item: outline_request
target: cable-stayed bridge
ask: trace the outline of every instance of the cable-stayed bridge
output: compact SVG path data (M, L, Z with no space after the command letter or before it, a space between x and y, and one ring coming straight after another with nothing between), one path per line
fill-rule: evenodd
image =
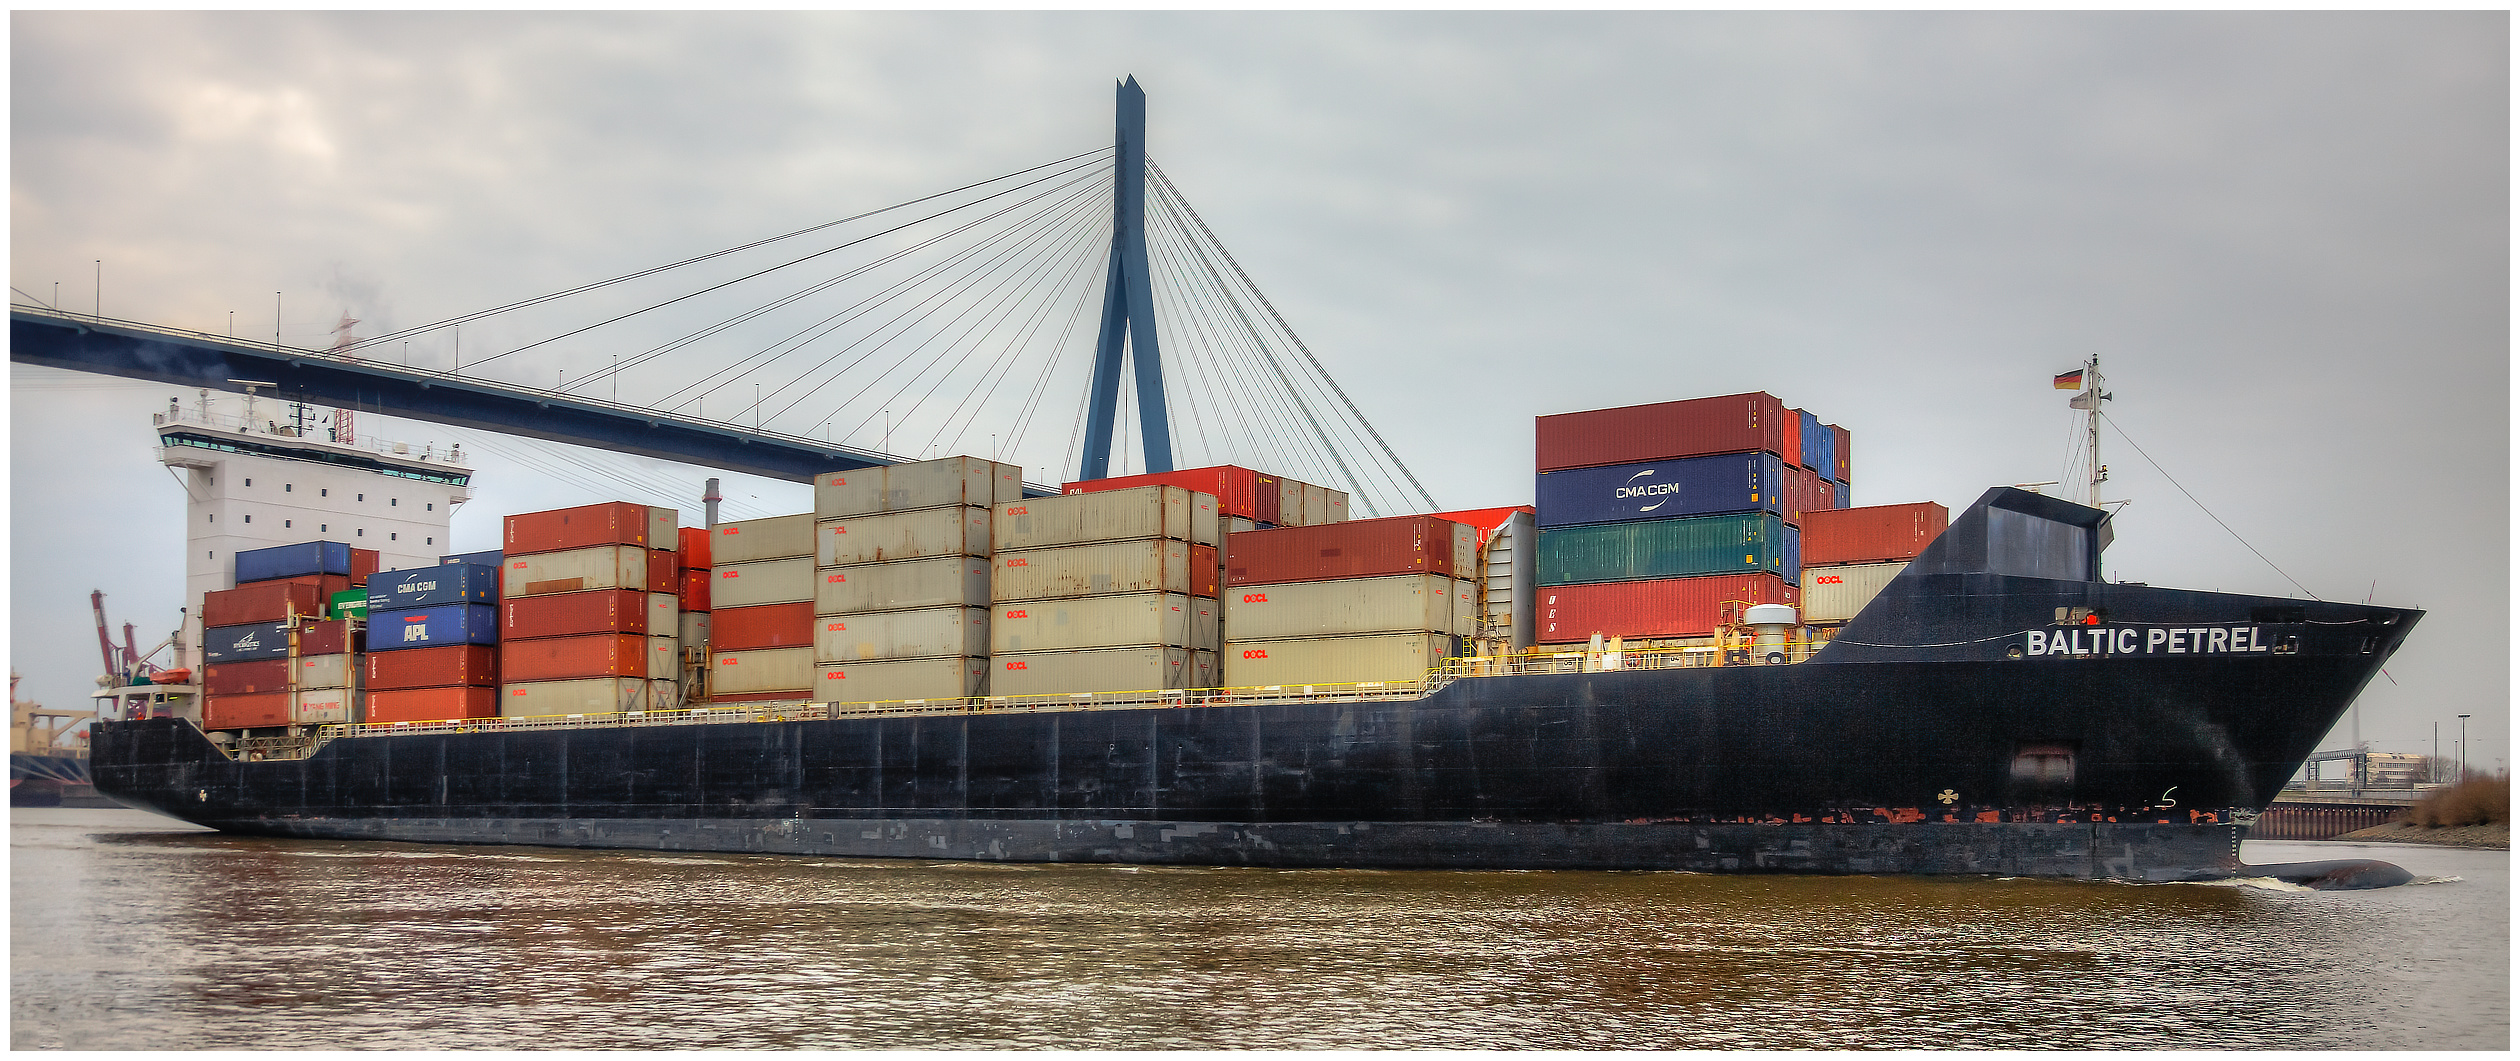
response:
M361 339L345 331L321 351L60 310L18 292L10 321L13 360L231 392L252 385L264 395L804 482L819 472L969 453L1055 471L1059 480L1234 463L1349 491L1360 515L1439 508L1145 148L1144 96L1132 78L1118 87L1116 144L862 213L471 313Z

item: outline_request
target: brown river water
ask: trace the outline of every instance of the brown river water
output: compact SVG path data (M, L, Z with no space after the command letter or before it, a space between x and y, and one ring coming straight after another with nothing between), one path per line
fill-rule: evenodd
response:
M2419 884L2367 892L2310 892L2279 884L2141 885L2002 879L1684 875L1680 873L1311 871L984 864L281 840L225 836L133 810L12 810L10 1046L15 1049L827 1049L1652 1048L2506 1049L2509 1045L2509 853L2414 846L2250 842L2250 863L2374 856L2409 868Z

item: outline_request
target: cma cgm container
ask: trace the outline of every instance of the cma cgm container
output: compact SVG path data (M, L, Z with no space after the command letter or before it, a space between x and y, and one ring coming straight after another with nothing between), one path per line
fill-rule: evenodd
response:
M989 661L990 696L1019 696L1103 692L1131 692L1216 687L1215 652L1169 647L1130 647L1120 648L1034 652L993 656Z
M815 478L815 515L820 519L951 506L988 506L1022 498L1022 468L964 456L820 474Z
M475 604L454 604L421 609L372 612L369 621L368 649L370 653L461 644L494 644L498 642L499 610L494 606Z
M347 542L315 541L239 551L234 554L235 580L239 584L322 574L353 575L353 549Z
M816 566L811 555L800 555L790 558L719 564L713 569L710 594L712 611L770 604L812 601L816 592Z
M446 687L373 691L366 693L366 721L370 724L435 721L498 717L498 686L451 686Z
M506 516L504 552L510 560L521 554L548 553L612 545L637 546L646 549L674 549L679 543L676 509L615 502Z
M988 649L992 655L1058 650L1140 646L1164 646L1215 650L1219 639L1219 618L1215 600L1173 593L1142 593L1111 596L1028 601L998 606L991 618Z
M711 567L748 562L812 556L815 552L815 517L811 512L721 524L715 528L710 540Z
M895 513L884 513L822 520L815 529L815 565L824 567L948 556L989 556L993 511L986 507L952 506Z
M1752 511L1785 513L1785 487L1799 471L1787 469L1781 456L1762 452L1743 453L1543 472L1536 475L1536 496L1539 525L1549 527Z
M1215 562L1200 551L1206 548L1171 539L1145 539L999 553L992 561L989 600L1000 602L1154 592L1190 594L1198 587L1211 584Z
M1929 501L1903 504L1840 509L1814 514L1803 523L1804 563L1817 566L1913 559L1948 526L1949 516L1946 507Z
M1457 639L1446 634L1398 633L1272 641L1230 641L1223 652L1225 685L1236 688L1379 682L1415 682L1455 652Z
M367 588L368 608L372 610L409 608L461 603L494 603L498 598L500 568L464 563L444 563L430 567L381 572L372 577Z
M811 647L734 652L716 651L710 655L709 688L713 700L804 698L814 687L815 663Z
M1907 565L1907 561L1808 567L1803 570L1801 617L1805 623L1841 623L1849 620L1876 596Z
M1221 514L1272 524L1287 522L1281 519L1281 478L1237 466L1228 465L1067 483L1062 490L1065 495L1131 489L1149 486L1172 486L1212 495Z
M1215 496L1174 486L1157 485L1120 490L1088 492L1004 503L995 508L991 542L996 552L1143 539L1171 539L1212 546L1219 544L1220 520Z
M1478 530L1469 526L1426 516L1402 516L1300 527L1270 529L1235 535L1227 546L1227 583L1237 586L1411 574L1431 574L1449 577L1476 577Z
M641 633L657 637L678 634L679 599L672 593L651 593L634 589L607 589L524 597L500 602L502 641L612 632Z
M1543 587L1539 590L1536 611L1536 640L1544 645L1586 641L1596 632L1608 637L1698 637L1710 635L1732 614L1751 604L1796 604L1796 587L1775 574L1751 574Z
M282 658L289 654L289 638L285 622L275 622L209 627L204 630L204 662L213 664Z
M656 703L654 694L657 683L645 679L621 677L601 677L576 679L509 683L499 687L499 714L511 718L561 715L630 712L670 708L676 705Z
M1785 424L1789 415L1778 399L1762 392L1543 416L1535 418L1536 470L1541 472L1755 450L1785 455Z
M511 642L501 645L501 676L504 683L604 677L660 678L673 676L680 672L675 638L630 634L592 634Z
M1479 619L1477 583L1430 575L1402 575L1365 579L1270 584L1239 589L1224 602L1224 636L1235 641L1379 633L1415 632L1463 635L1474 633Z
M712 643L716 649L726 651L805 647L814 644L816 624L812 601L717 609L713 612Z
M511 554L505 562L500 593L504 598L605 589L627 589L671 592L674 585L674 555L632 545L605 545L563 551L523 555ZM657 572L665 572L664 584L655 585ZM653 558L663 558L662 564L650 563Z
M484 644L466 644L363 655L363 686L371 691L390 689L495 685L499 682L498 647Z
M208 591L204 597L202 620L206 626L229 626L280 621L292 616L319 617L323 614L324 595L317 585L278 581L242 586L234 589Z
M944 607L903 611L838 614L814 617L814 645L817 662L844 662L950 656L979 657L989 654L990 609L969 607Z
M1767 512L1545 529L1538 536L1537 562L1539 583L1544 586L1670 578L1741 572L1788 573L1787 527L1781 518Z
M818 571L814 614L823 615L955 606L984 606L989 602L990 560L970 557L944 557L852 566Z
M937 658L823 663L816 666L810 696L817 702L860 703L976 697L987 694L989 662L986 658L945 657Z

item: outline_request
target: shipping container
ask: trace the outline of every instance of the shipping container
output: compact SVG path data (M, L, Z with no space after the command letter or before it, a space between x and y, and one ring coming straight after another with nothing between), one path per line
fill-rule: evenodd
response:
M499 549L461 553L440 555L440 564L470 564L498 568L502 566L505 554Z
M860 565L818 570L815 614L819 615L956 606L986 606L990 601L990 560L970 557L943 557Z
M344 688L356 686L361 670L357 664L359 658L347 653L309 655L302 652L295 661L296 665L292 672L292 684L295 689Z
M1819 473L1809 468L1797 467L1785 471L1785 502L1781 516L1787 523L1799 525L1808 512L1830 508L1824 486L1826 480L1820 477Z
M276 659L289 655L290 641L285 624L280 622L205 627L203 661L210 664Z
M498 717L498 686L451 686L446 687L382 690L372 690L364 694L367 724L410 723Z
M1203 674L1194 662L1194 650L1169 647L1118 648L1035 652L992 656L988 661L988 695L995 696L1021 696L1207 688L1214 686L1213 675ZM1212 659L1214 653L1195 653Z
M815 516L824 519L952 506L988 506L1023 498L1022 468L965 456L825 473L815 478Z
M1334 489L1326 489L1327 497L1328 518L1323 522L1346 522L1351 516L1350 496L1347 492Z
M1850 481L1850 466L1851 432L1845 428L1832 425L1829 429L1833 433L1834 449L1834 467L1829 476L1834 482L1843 483ZM1840 507L1845 507L1842 500Z
M292 616L318 618L323 617L325 598L317 586L284 581L239 586L235 589L207 591L204 598L202 620L207 626L230 626L278 621Z
M1111 596L1018 602L996 606L990 616L989 651L991 655L1075 649L1144 646L1165 646L1214 650L1219 639L1219 616L1215 599L1172 593L1141 593Z
M1844 481L1833 481L1832 485L1833 507L1839 509L1854 508L1851 492L1851 485Z
M511 562L520 555L589 549L600 546L636 546L645 550L678 548L678 517L675 509L613 502L578 507L512 515L505 517L504 560Z
M793 693L801 697L809 694L815 686L816 669L813 648L788 648L737 652L713 651L709 658L709 687L713 699L727 696Z
M332 593L329 597L326 613L338 619L351 618L364 619L367 609L366 589L361 588Z
M685 568L707 568L712 566L711 546L711 536L709 528L699 527L681 527L677 530L680 561Z
M1790 409L1784 420L1784 439L1781 458L1787 466L1799 468L1805 466L1802 436L1802 418L1798 411Z
M500 679L498 645L465 644L363 655L363 686L369 690L421 688L466 685L483 686L496 685Z
M635 545L606 545L555 552L509 555L502 570L501 596L506 598L607 589L645 590L650 586L651 550ZM658 591L671 592L670 582Z
M235 581L239 584L291 578L304 575L331 574L347 577L352 574L352 547L344 542L314 541L239 551L234 554Z
M1306 483L1304 487L1304 507L1305 527L1345 521L1344 495L1339 495L1342 504L1333 505L1333 491L1324 486Z
M990 662L985 658L941 657L937 658L851 662L828 662L816 665L810 697L817 702L872 703L909 700L956 699L986 695Z
M978 657L988 655L990 642L990 608L948 607L902 611L854 613L814 617L815 660L822 663L933 657Z
M1907 566L1908 560L1879 563L1809 566L1803 570L1801 582L1801 619L1807 623L1841 623L1849 621Z
M632 634L591 634L508 642L501 644L501 682L512 683L603 677L667 678L680 673L674 638Z
M443 563L430 567L382 572L372 578L367 588L369 610L402 609L461 603L495 604L499 596L500 568L462 563Z
M1778 399L1762 392L1542 416L1535 418L1536 471L1632 463L1755 450L1784 455L1784 425L1789 415Z
M1372 578L1273 584L1239 588L1224 601L1224 637L1238 641L1377 633L1417 632L1462 635L1473 634L1479 617L1477 584L1433 575L1403 575Z
M284 658L210 664L204 668L203 689L204 695L215 696L287 691L291 688L292 672L289 659Z
M813 556L815 552L815 515L810 512L719 524L712 532L710 542L711 567L724 567L731 564Z
M1931 501L1906 504L1837 509L1813 515L1804 525L1804 563L1813 567L1912 559L1944 531L1949 521L1947 508Z
M678 605L682 611L704 613L711 610L710 597L711 580L715 574L711 568L689 568L681 572L678 590Z
M351 585L362 586L381 568L381 550L354 548L351 551L351 563L348 578Z
M1248 469L1228 465L1067 483L1063 489L1064 494L1125 490L1153 486L1174 486L1215 496L1220 515L1275 524L1280 522L1280 477Z
M711 570L711 611L770 604L812 601L816 595L817 569L811 554L791 558L720 564Z
M1015 501L995 507L991 545L997 553L1023 550L1125 540L1170 539L1213 546L1219 542L1220 517L1215 496L1175 486L1155 485L1122 490L1095 491Z
M1477 569L1476 528L1426 516L1406 516L1335 523L1309 527L1260 530L1235 536L1226 549L1227 582L1234 587L1277 583L1412 574L1471 577Z
M369 621L368 651L372 653L460 644L494 644L498 642L499 608L490 605L456 604L419 609L372 612Z
M705 649L711 642L712 625L710 612L685 611L680 613L677 632L679 644L686 649Z
M1305 493L1304 484L1298 481L1281 477L1279 481L1279 518L1276 522L1280 526L1310 526L1304 514Z
M1207 576L1195 573L1190 544L1173 539L1144 539L999 553L991 562L990 601L1003 602L1153 592L1188 593L1195 585L1207 582Z
M1797 587L1774 574L1732 575L1543 587L1537 591L1536 640L1544 645L1586 641L1596 632L1608 637L1700 637L1710 635L1729 618L1752 604L1797 604Z
M815 644L817 626L813 602L809 601L716 609L712 614L713 647L724 652L782 648L802 648Z
M896 513L885 513L825 520L816 525L816 566L825 567L947 556L989 556L993 510L984 507L956 506Z
M1794 477L1810 473L1787 468L1781 458L1763 451L1537 473L1535 493L1539 526L1552 527L1752 511L1785 513L1787 487Z
M678 633L679 599L673 595L636 590L614 589L533 596L504 601L500 603L502 641L601 633L639 633L658 637Z
M654 698L656 684L649 679L618 677L588 678L506 683L499 686L499 715L510 718L641 712L659 707Z
M1192 544L1190 548L1191 565L1189 595L1212 598L1218 597L1222 588L1223 566L1221 547Z
M1538 535L1537 578L1542 587L1595 582L1648 580L1731 573L1763 572L1782 574L1786 561L1783 519L1773 514L1753 513L1542 529Z
M1458 651L1458 639L1445 634L1399 633L1268 641L1230 640L1222 651L1224 684L1232 688L1386 682L1415 682Z
M1537 508L1531 505L1522 505L1431 513L1432 517L1470 526L1476 532L1474 542L1477 548L1486 551L1497 533L1505 529L1516 513L1530 514L1536 519Z
M650 679L650 710L660 711L681 710L685 707L685 696L679 679Z
M345 686L316 689L301 689L292 694L292 720L297 725L350 724L362 721L363 712L358 691Z
M202 729L212 732L262 728L283 727L291 724L292 694L285 691L203 697Z

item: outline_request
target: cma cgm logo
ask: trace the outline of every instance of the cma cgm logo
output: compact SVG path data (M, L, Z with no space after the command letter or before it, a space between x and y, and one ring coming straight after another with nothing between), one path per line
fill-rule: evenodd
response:
M1641 499L1651 497L1660 499L1651 504L1640 507L1638 512L1650 512L1662 506L1681 487L1671 483L1649 483L1639 484L1637 480L1650 477L1655 473L1651 468L1636 473L1614 491L1614 497L1623 500Z
M1247 659L1265 659L1269 658L1266 649L1249 649L1242 652L1242 658Z
M1843 584L1843 580L1842 576L1832 575L1821 575L1815 577L1815 584L1825 585L1836 584Z
M1254 593L1252 594L1245 594L1242 599L1242 603L1265 603L1269 601L1265 593Z

